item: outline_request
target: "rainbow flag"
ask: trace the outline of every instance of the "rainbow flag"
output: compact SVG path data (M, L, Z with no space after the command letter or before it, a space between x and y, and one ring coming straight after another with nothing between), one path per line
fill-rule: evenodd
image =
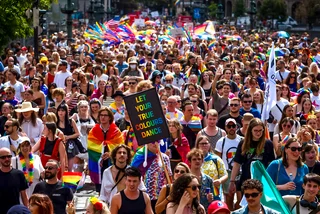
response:
M209 50L212 50L215 45L217 42L215 40L211 42L211 44L210 42L208 46Z
M92 47L90 43L86 42L84 45L88 48L88 53L91 53L92 51Z
M206 25L205 32L206 32L212 35L214 35L216 33L215 30L214 26L212 22L213 21L209 21L208 23L207 21L207 27Z
M108 129L107 136L105 141L104 138L103 133L101 129L100 124L96 124L91 130L88 135L88 154L89 156L88 165L90 173L90 177L93 183L98 184L102 183L101 182L101 170L100 166L101 156L104 150L104 147L108 147L109 152L110 152L117 146L124 143L123 137L121 132L117 126L113 122Z
M201 35L206 33L206 30L205 32L207 25L208 24L204 24L194 27L194 34L197 35Z
M286 144L289 139L289 135L288 135L282 140L281 145L281 151L283 151Z
M174 4L176 7L180 2L180 0L176 0Z
M71 188L72 189L76 189L77 187L77 183L81 180L82 176L82 173L80 172L64 172L63 175L62 180L64 188L65 187Z
M131 161L131 166L135 167L139 169L142 175L143 176L144 176L147 170L152 163L153 161L157 156L157 155L148 150L147 153L147 165L145 168L143 165L143 161L144 163L146 149L147 145L146 145L139 149L138 149L133 158L132 163Z
M220 196L220 192L218 187L214 186L214 193L213 191L214 196Z

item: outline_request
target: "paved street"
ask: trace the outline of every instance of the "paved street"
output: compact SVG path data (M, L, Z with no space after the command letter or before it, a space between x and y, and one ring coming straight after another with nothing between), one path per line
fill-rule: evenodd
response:
M75 193L75 199L74 201L76 209L76 214L82 214L86 213L86 207L87 207L89 203L90 197L95 196L97 197L99 193L95 192L95 185L92 183L91 182L90 176L86 176L86 182L83 188L79 191Z

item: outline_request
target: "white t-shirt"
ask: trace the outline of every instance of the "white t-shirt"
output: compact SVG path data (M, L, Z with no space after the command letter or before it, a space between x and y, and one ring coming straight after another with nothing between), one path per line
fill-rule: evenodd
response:
M226 137L223 137L218 140L216 144L215 150L220 153L221 153L222 161L223 159L226 169L227 170L231 170L230 166L233 166L233 160L235 156L236 151L239 143L241 141L242 137L238 135L237 134L235 139L230 139ZM223 148L223 152L222 149L223 139L225 139L224 147Z
M276 74L276 79L282 82L285 81L290 73L290 71L288 70L283 71L285 72L281 72L278 70L277 72L276 70L275 76Z
M98 82L101 80L103 80L107 82L108 80L108 75L104 74L102 74L99 78L96 74L94 77L94 87L97 88L98 86Z
M176 118L180 121L183 116L184 116L182 112L179 110L177 108L175 112L168 112L168 109L165 116L167 119L171 119Z
M15 65L14 65L13 69L16 70L20 75L21 73L19 66ZM8 70L10 68L8 66L4 68L4 72Z
M315 108L315 110L320 110L320 95L316 96L312 94L311 93L311 98L312 104Z
M15 81L17 82L13 85L9 82L11 81L9 81L5 83L4 86L5 87L11 86L12 87L15 89L15 96L17 99L17 100L21 101L23 100L21 94L21 93L25 92L25 89L23 83L19 82L20 81Z
M14 140L10 138L10 139L9 141L9 136L4 136L0 138L0 148L7 148L11 150L10 147L10 141L12 145L16 148L18 148L18 144L19 145L21 141L21 137L20 137L16 140ZM14 155L13 151L12 154L13 155Z
M289 101L285 99L282 98L278 101L277 101L276 105L271 108L271 114L273 115L274 119L278 121L278 122L280 121L282 116L282 112L284 107L285 106L289 104ZM268 127L270 132L273 132L275 127L275 124L271 123L268 123ZM281 112L280 110L281 108Z
M61 88L65 88L65 79L69 77L70 76L72 76L71 72L68 71L64 72L60 71L57 73L56 74L54 78L54 83L58 84L57 85L57 87Z
M21 69L22 68L24 67L24 63L27 61L27 57L22 55L21 53L20 56L16 56L16 57L19 63Z

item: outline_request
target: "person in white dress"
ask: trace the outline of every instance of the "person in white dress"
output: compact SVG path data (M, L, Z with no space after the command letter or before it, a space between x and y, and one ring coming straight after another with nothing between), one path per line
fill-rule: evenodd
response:
M43 174L44 170L39 156L31 152L32 151L31 142L29 138L27 137L21 137L21 140L18 147L18 152L16 156L11 159L13 168L20 170L24 173L26 179L29 186L29 187L26 191L28 198L32 195L33 192L36 185L37 184L41 181L44 176Z

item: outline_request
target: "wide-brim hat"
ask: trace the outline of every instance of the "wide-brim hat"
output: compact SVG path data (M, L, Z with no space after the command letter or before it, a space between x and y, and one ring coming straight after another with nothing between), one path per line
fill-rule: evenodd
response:
M17 109L15 109L16 112L21 113L25 112L32 111L38 112L39 110L39 108L33 108L31 102L24 102L21 104L21 108Z
M113 99L118 96L122 97L126 97L125 96L122 91L118 90L120 91L117 91L111 96Z

